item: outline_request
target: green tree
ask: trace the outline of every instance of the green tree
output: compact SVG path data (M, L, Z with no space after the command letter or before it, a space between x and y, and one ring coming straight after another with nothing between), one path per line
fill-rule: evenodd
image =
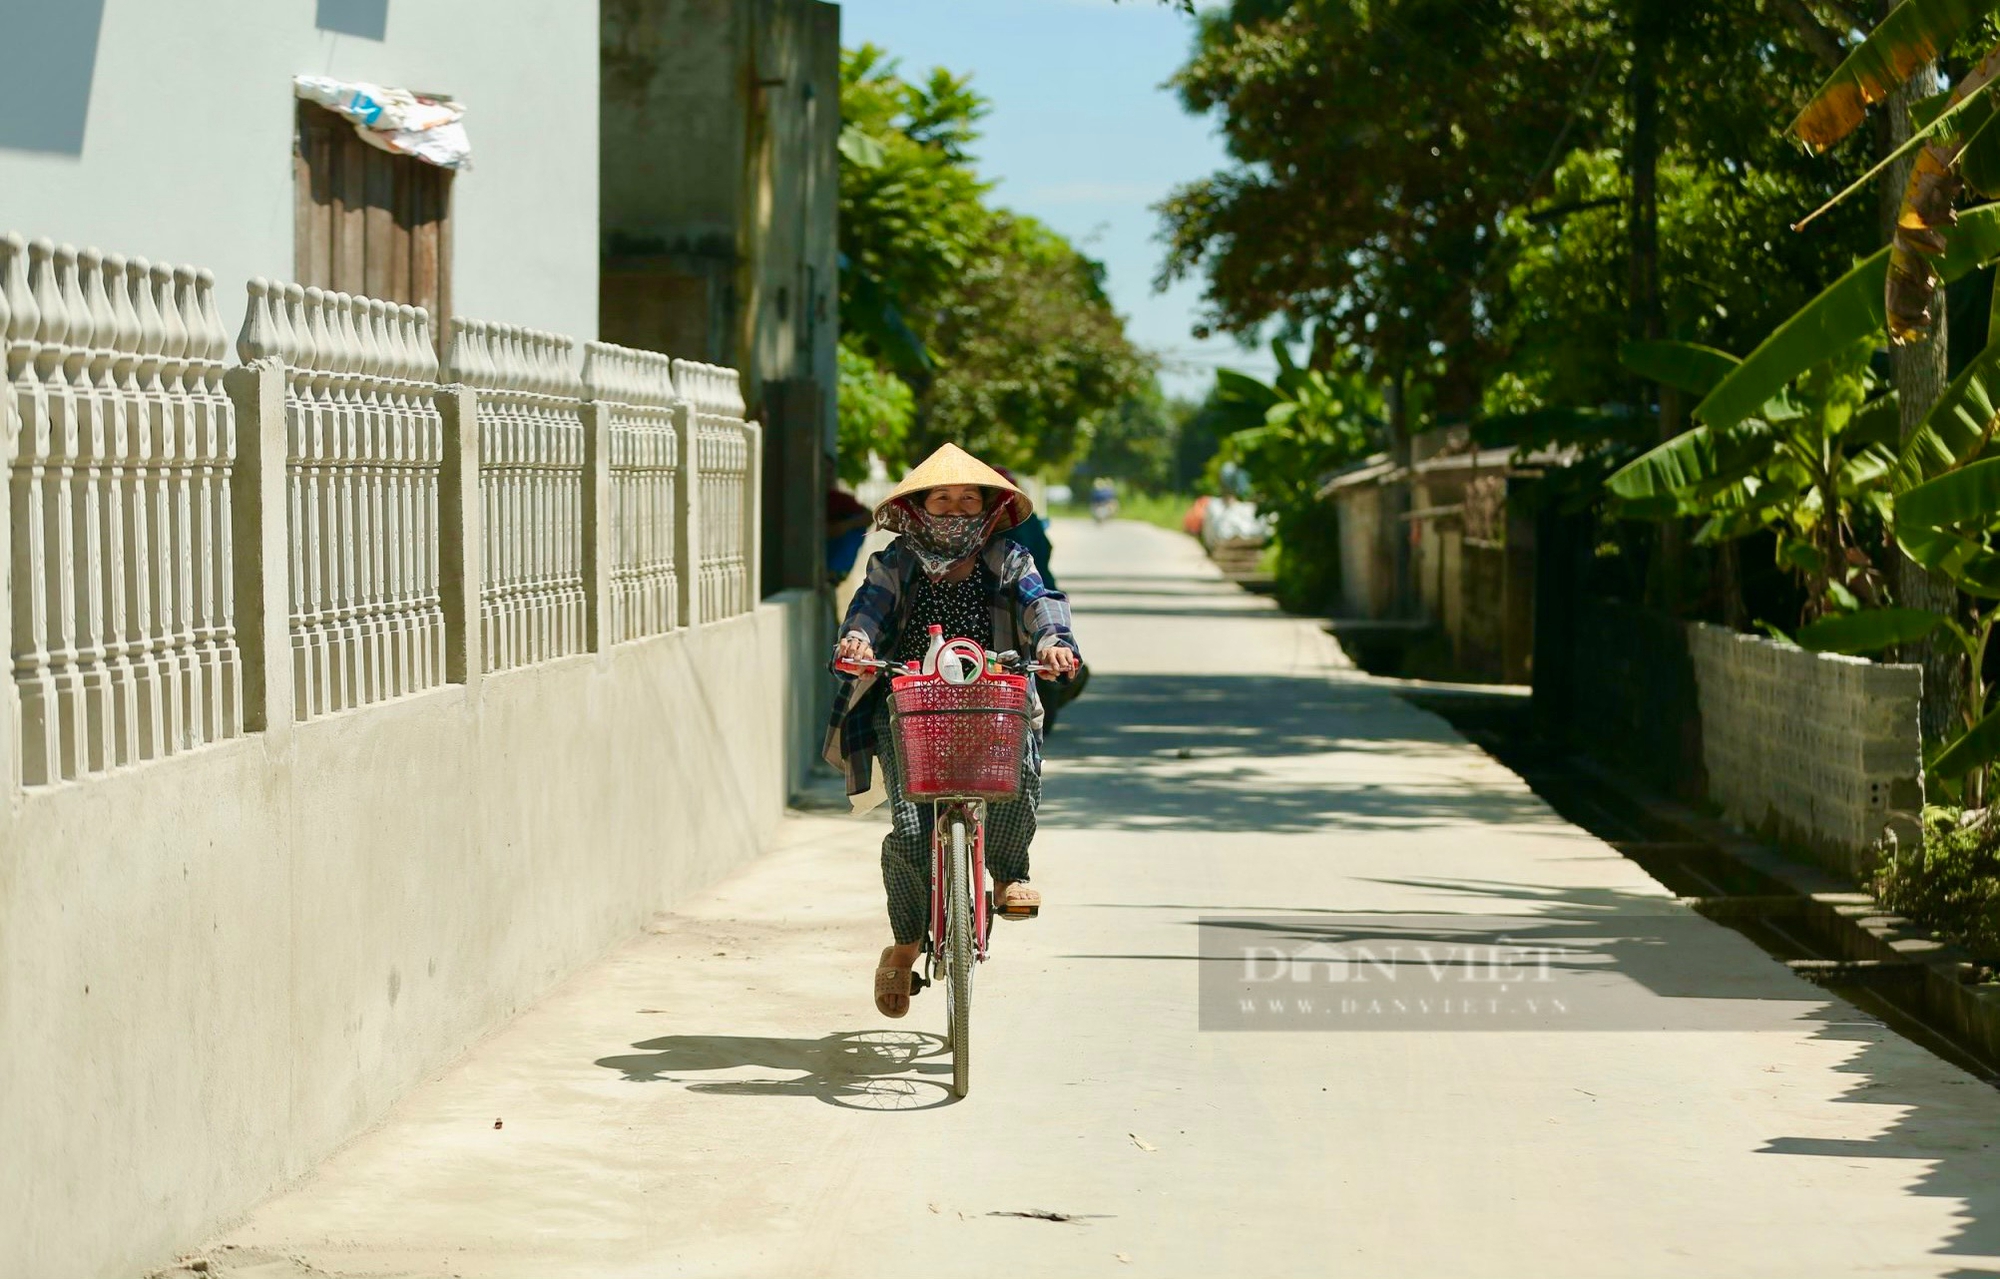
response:
M1247 335L1274 318L1296 332L1317 321L1388 380L1430 379L1440 411L1460 414L1476 407L1491 340L1484 317L1492 310L1499 212L1532 196L1552 138L1596 136L1602 104L1571 89L1588 81L1607 23L1585 4L1522 4L1491 0L1241 0L1203 15L1194 55L1173 81L1190 111L1217 115L1233 166L1175 191L1160 208L1169 247L1162 280L1201 274L1211 327Z
M1269 384L1234 370L1219 370L1213 402L1218 426L1225 431L1210 470L1232 462L1248 476L1252 499L1274 519L1277 544L1276 586L1280 602L1298 611L1324 612L1338 587L1339 545L1335 511L1318 493L1329 473L1369 452L1381 434L1384 407L1380 391L1352 354L1336 355L1328 369L1307 369L1296 363L1282 340L1271 344L1280 371Z
M1098 416L1092 424L1086 452L1070 480L1074 487L1098 476L1107 476L1142 492L1172 492L1176 486L1176 466L1182 428L1197 406L1168 399L1155 379L1149 379L1124 398L1112 411Z
M951 439L984 457L1016 467L1064 466L1082 451L1094 419L1109 414L1152 375L1149 365L1127 337L1102 288L1102 268L1036 219L1000 211L991 218L989 235L952 288L929 335L938 355L938 369L922 391L919 451Z
M903 80L894 61L877 45L842 51L840 202L840 312L842 327L860 353L907 378L923 375L933 362L919 331L989 234L990 215L983 201L990 188L975 173L967 151L988 105L970 90L967 80L937 69L921 86Z
M1407 375L1443 419L1650 399L1617 360L1618 343L1635 334L1635 263L1636 109L1648 75L1666 87L1649 130L1655 248L1660 335L1745 351L1878 240L1866 209L1845 209L1809 236L1785 228L1862 171L1866 159L1807 157L1775 127L1822 74L1819 62L1778 14L1737 0L1241 0L1204 18L1193 54L1174 82L1189 110L1218 117L1233 165L1177 191L1160 209L1169 246L1162 277L1200 276L1212 327L1245 334L1273 321L1293 334L1320 320L1385 380Z
M1130 342L1104 291L1102 268L1048 226L986 203L990 187L976 175L971 152L988 105L963 78L938 68L920 83L907 82L881 48L843 51L841 204L843 384L859 397L840 413L844 438L881 451L894 465L950 439L997 463L1032 469L1067 466L1086 446L1092 426L1153 380L1150 364ZM913 411L907 421L887 412L881 377L893 375L909 387Z
M861 353L854 342L843 340L838 347L838 475L851 485L867 478L869 454L898 459L905 453L905 443L915 412L915 397L906 383Z

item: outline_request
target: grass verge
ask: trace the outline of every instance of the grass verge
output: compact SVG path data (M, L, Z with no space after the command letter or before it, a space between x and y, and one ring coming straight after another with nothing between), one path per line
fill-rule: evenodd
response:
M1177 532L1183 531L1182 521L1195 499L1190 495L1137 493L1120 496L1117 517L1140 521ZM1088 518L1090 513L1087 503L1073 502L1055 506L1052 513L1059 517Z

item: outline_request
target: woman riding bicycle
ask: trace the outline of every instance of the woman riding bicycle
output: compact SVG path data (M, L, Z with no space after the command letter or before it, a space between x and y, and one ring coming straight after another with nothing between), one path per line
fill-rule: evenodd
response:
M922 463L875 509L876 524L900 536L872 558L850 605L836 652L840 659L921 662L929 645L929 626L940 625L946 639L968 637L990 650L1030 654L1061 676L1074 672L1080 659L1065 596L1045 586L1027 550L997 534L1032 514L1029 497L994 470L949 442ZM902 795L884 680L864 675L843 683L836 700L824 755L846 773L849 795L870 791L872 766L881 763L894 826L882 844L882 867L894 944L883 951L875 975L876 1007L886 1016L901 1017L908 1012L912 973L927 927L931 808ZM995 879L995 908L1004 919L1031 919L1039 913L1040 895L1026 883L1040 792L1039 736L1043 713L1030 683L1029 707L1033 729L1024 758L1019 798L990 806L985 827L985 856Z

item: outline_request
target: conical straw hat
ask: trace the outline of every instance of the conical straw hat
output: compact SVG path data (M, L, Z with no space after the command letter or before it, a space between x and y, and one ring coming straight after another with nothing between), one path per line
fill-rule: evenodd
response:
M1000 517L995 531L1012 528L1028 518L1033 510L1031 499L1014 484L955 444L947 442L911 471L875 509L876 522L885 529L900 531L900 520L895 518L894 505L899 499L921 495L932 488L949 485L974 485L999 491L1006 495L1007 511Z

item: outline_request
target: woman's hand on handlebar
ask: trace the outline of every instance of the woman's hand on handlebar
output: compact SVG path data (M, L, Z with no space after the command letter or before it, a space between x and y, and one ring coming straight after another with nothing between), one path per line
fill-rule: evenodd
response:
M1060 642L1047 644L1038 654L1038 664L1059 677L1064 677L1074 674L1080 663L1076 652Z
M871 661L875 658L872 646L866 638L856 633L850 633L840 639L836 651L836 659L844 661Z

